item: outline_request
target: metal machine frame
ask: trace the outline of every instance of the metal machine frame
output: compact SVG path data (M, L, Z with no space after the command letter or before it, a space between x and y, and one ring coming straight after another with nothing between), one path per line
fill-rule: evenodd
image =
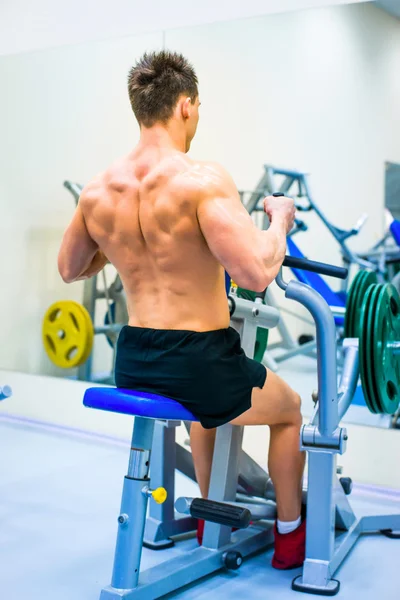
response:
M149 475L151 451L151 480L152 484L173 486L172 468L168 471L167 452L175 447L172 433L175 425L170 428L162 423L156 425L164 437L154 436L156 416L144 418L142 410L135 419L128 472L125 477L111 586L102 589L100 600L135 599L155 599L184 586L235 562L237 569L243 557L268 547L272 540L272 527L268 521L274 514L273 503L248 496L247 501L236 503L243 428L226 425L218 428L212 468L209 500L201 500L211 514L213 503L222 503L227 511L243 507L251 513L252 524L247 528L232 533L230 523L219 519L217 513L206 522L202 546L140 573L141 552L144 538L151 543L170 542L168 536L194 526L189 515L198 517L193 511L194 499L182 497L175 502L175 508L186 516L179 524L170 503L168 515L151 511L146 525L147 498L152 495ZM337 477L336 458L346 450L347 431L339 424L351 403L359 376L357 340L348 340L345 345L346 356L339 390L337 385L336 330L333 315L325 300L312 288L296 281L286 284L280 273L276 282L285 292L285 297L299 303L310 312L315 322L318 354L318 404L310 423L301 429L301 449L307 451L309 460L307 495L307 527L306 558L301 576L295 578L292 584L293 590L323 595L336 595L341 585L333 576L362 533L381 531L391 537L398 537L392 530L400 530L400 514L356 517L346 496L344 484ZM253 318L240 324L245 348L252 355L257 327L265 325L267 314L277 324L276 309L261 305L248 312ZM110 410L109 405L92 404L92 407ZM120 401L119 390L110 392ZM303 260L305 270L309 261Z

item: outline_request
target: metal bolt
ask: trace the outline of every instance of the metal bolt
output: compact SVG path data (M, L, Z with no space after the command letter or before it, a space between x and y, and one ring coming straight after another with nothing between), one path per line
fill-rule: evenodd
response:
M121 514L118 518L118 522L120 525L124 525L128 523L129 519L129 516L126 514Z
M347 441L348 440L348 436L346 433L343 437L344 441Z
M259 310L257 308L253 308L252 313L253 317L257 317L259 314Z

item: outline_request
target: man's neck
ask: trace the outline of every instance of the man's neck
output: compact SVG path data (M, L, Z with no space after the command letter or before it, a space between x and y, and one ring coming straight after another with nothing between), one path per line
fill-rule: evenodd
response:
M186 152L186 141L184 133L175 129L174 127L165 126L157 124L149 128L141 127L140 134L140 140L139 144L143 146L150 146L162 148L168 148L182 152Z

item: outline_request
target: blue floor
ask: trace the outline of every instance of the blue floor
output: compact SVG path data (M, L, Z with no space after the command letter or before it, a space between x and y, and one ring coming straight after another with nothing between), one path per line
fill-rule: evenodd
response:
M0 465L0 600L98 600L101 587L110 581L122 481L126 469L129 444L117 443L36 426L0 421L1 458ZM343 583L338 597L342 600L400 600L400 587L398 573L400 562L400 541L390 540L378 534L362 538L336 575ZM250 593L252 600L278 600L316 597L291 591L290 580L301 571L279 572L270 567L271 551L246 561L238 572L222 572L167 597L189 600L235 599ZM357 488L351 497L353 506L359 514L400 511L399 496L383 496ZM144 550L142 567L146 568L196 546L194 539L179 543L175 548L159 552ZM196 486L178 473L177 492L189 495L196 492Z

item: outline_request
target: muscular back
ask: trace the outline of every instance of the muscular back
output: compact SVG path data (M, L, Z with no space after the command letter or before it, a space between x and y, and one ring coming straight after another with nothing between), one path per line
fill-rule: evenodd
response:
M87 186L81 199L81 207L89 234L119 273L126 293L130 325L164 329L184 329L202 331L223 328L229 326L229 314L224 283L224 269L212 253L199 226L198 206L208 182L207 167L190 160L185 154L168 149L149 148L137 150L117 163Z

